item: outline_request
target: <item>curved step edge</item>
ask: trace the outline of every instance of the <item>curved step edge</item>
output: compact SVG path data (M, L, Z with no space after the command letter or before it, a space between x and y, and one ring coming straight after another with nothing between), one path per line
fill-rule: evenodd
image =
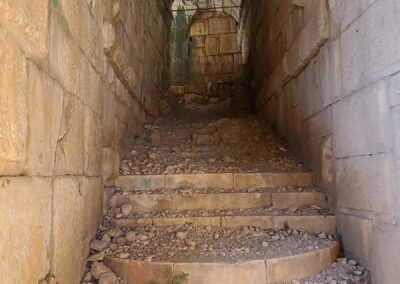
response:
M152 262L129 260L125 260L114 257L106 257L104 261L117 275L130 284L148 284L152 281L156 281L161 284L165 282L163 274L166 269L170 269L176 273L184 272L189 274L189 282L186 284L241 284L245 283L260 284L272 284L287 281L304 279L319 273L330 266L336 259L340 250L340 246L338 242L334 242L331 246L301 254L264 260L258 260L235 263L194 263Z

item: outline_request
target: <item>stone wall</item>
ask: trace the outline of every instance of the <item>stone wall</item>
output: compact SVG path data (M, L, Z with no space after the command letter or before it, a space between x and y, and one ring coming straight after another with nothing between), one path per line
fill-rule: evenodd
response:
M15 1L5 0L0 2L0 225L0 277L2 283L79 283L88 251L88 245L102 217L103 184L112 185L112 177L118 174L119 155L129 136L142 125L144 121L157 115L158 97L167 84L162 78L168 78L167 57L169 15L160 1L62 0Z
M171 45L171 83L174 85L199 86L198 90L205 90L205 86L210 83L222 84L231 82L235 78L235 74L240 68L242 61L238 45L238 25L234 17L224 12L217 10L199 10L193 14L189 4L189 7L183 6L178 6L174 13L174 23L172 24Z
M208 83L228 83L233 80L235 71L237 71L242 62L237 43L237 23L234 18L222 12L213 12L199 12L194 15L189 26L189 36L191 44L191 54L193 65L191 72L192 83L196 84L205 85Z
M281 0L277 1L244 1L242 12L240 35L244 59L253 67L255 75L253 85L258 94L258 107L266 121L274 125L278 133L286 139L291 148L301 153L301 157L316 173L318 182L329 194L330 202L338 217L345 252L355 257L370 269L375 283L395 284L399 281L400 273L396 266L400 257L400 194L399 181L400 161L400 75L398 39L400 3L395 0L367 0L355 1L327 0Z

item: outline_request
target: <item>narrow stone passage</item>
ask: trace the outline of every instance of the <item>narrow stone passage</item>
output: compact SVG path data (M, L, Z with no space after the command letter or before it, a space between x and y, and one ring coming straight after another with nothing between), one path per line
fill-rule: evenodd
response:
M183 272L188 273L189 283L220 283L220 278L226 283L315 283L364 283L368 274L366 270L353 264L353 268L349 268L344 258L334 263L340 249L336 232L336 219L327 207L326 195L313 185L313 175L285 147L270 128L262 128L256 116L236 111L233 103L189 102L183 98L166 96L165 100L166 114L145 127L143 131L134 135L120 164L120 175L109 201L109 211L97 232L97 238L91 242L91 252L83 284L92 283L97 261L103 261L119 276L129 283L165 283L164 272L169 269L177 274ZM323 275L315 275L332 265ZM312 277L309 282L298 281L307 277Z
M0 0L0 284L285 284L399 284L400 234L400 0Z

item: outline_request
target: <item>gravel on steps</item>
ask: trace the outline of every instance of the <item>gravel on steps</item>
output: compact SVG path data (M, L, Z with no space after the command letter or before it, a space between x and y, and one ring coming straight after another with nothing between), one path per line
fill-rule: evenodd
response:
M235 118L224 118L212 121L205 119L201 122L192 123L188 122L179 123L166 119L161 119L152 125L147 125L144 131L134 136L120 165L120 175L157 174L219 173L226 172L265 172L297 171L305 169L301 163L294 159L288 150L281 145L281 141L276 137L271 129L262 127L254 116Z
M228 229L220 228L185 225L160 228L149 226L140 227L135 229L120 228L113 228L101 226L97 234L97 240L92 241L91 246L92 254L96 255L100 253L126 259L130 259L150 261L222 261L233 262L242 260L265 259L302 253L313 250L327 247L335 242L337 236L324 233L316 235L300 230L283 230L279 231L265 230L255 227L245 227L237 229ZM104 244L99 248L98 243Z
M164 217L166 218L203 217L226 216L305 216L324 215L322 216L332 215L329 209L321 208L315 205L312 206L299 208L300 207L293 206L287 209L278 209L273 207L265 208L240 209L230 210L194 210L176 211L168 210L153 212L132 212L128 215L122 214L121 208L111 208L108 215L103 218L107 220L131 218L160 218Z
M227 193L288 193L311 192L321 192L320 188L314 187L307 188L288 186L289 187L271 188L245 188L241 189L213 188L182 188L170 189L166 188L160 189L150 189L146 190L134 189L130 191L125 191L120 188L115 188L114 195L125 195L136 194L140 195L153 194L179 194L183 195L188 194L194 194Z
M370 284L370 279L368 270L364 267L360 265L355 261L350 259L342 258L338 258L331 266L330 268L325 270L318 274L306 279L300 281L298 280L294 280L289 282L281 283L282 284Z

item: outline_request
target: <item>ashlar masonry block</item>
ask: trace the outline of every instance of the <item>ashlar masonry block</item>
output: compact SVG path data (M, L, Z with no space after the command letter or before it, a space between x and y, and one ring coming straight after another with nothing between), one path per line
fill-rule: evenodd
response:
M1 259L0 272L1 283L37 283L48 274L50 267L49 253L50 249L51 211L51 178L14 177L8 178L4 177L0 179L0 254Z
M72 95L65 94L63 102L63 112L56 153L56 164L55 175L79 175L83 174L84 156L84 108L82 103Z
M27 79L26 68L26 59L10 37L7 35L6 31L0 28L0 114L0 175L19 175L22 171L26 157L27 118L26 99L26 83ZM0 2L0 8L2 4L4 2Z
M54 243L52 255L52 269L51 273L53 276L50 283L79 283L84 271L84 262L88 252L88 245L83 241L84 219L84 199L83 195L84 191L82 177L57 177L54 182L54 186L53 209L54 207L52 239Z
M28 87L30 91L27 94L28 118L29 122L28 126L27 153L27 158L26 165L24 169L24 174L29 175L51 176L54 168L54 161L62 113L63 107L63 92L60 85L43 72L37 68L35 64L29 62L28 67Z
M48 29L49 7L49 0L37 0L33 1L29 0L0 0L0 25L4 27L27 55L36 59L42 59L48 54Z

